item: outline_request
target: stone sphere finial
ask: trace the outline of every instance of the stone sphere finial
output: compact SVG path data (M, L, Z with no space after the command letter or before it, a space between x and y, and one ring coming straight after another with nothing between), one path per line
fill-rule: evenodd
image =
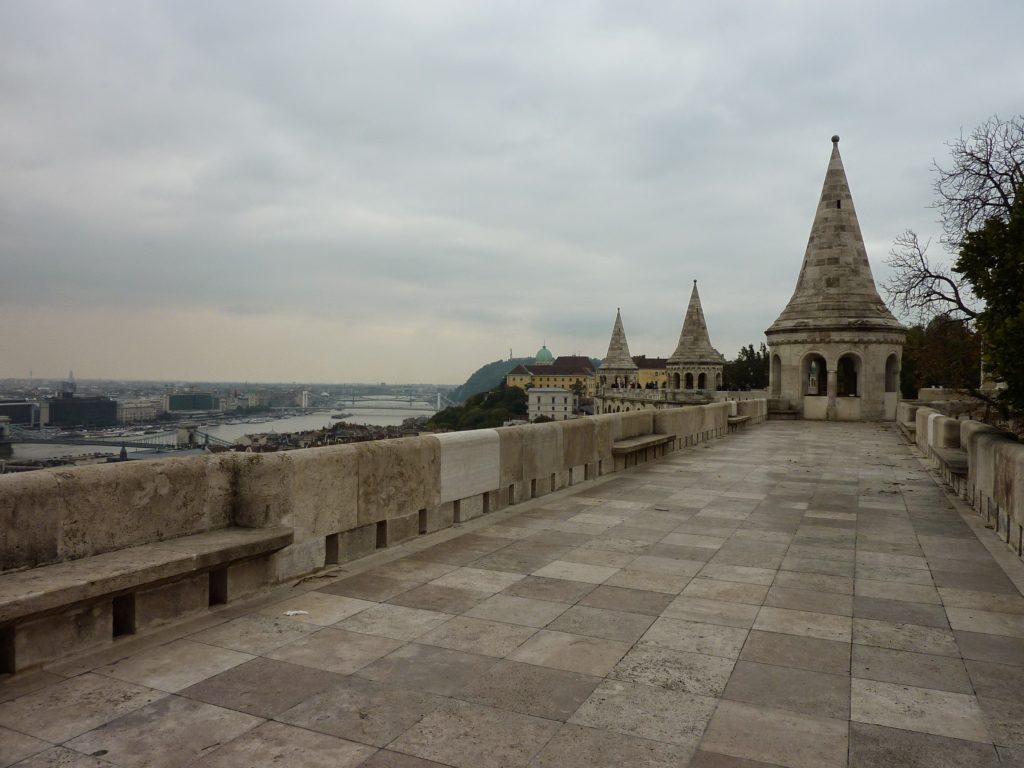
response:
M839 135L834 135L830 138L833 144L838 144L840 140L840 139Z

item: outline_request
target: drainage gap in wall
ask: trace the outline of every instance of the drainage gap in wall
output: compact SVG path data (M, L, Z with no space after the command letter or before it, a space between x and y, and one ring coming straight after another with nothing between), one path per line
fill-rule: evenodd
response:
M135 594L127 594L114 597L112 602L113 624L113 638L135 634Z
M379 549L387 547L387 521L378 521L376 524L376 548Z
M12 674L16 671L15 656L15 631L13 626L10 626L0 629L0 674Z
M335 565L339 563L339 557L340 537L339 533L332 533L325 536L325 566L331 565Z
M553 493L556 489L556 474L552 473L550 477L550 489Z
M452 502L453 514L453 523L459 523L463 522L462 518L461 509L461 500L455 500Z
M421 536L428 532L428 516L427 509L420 509L418 515L418 532Z
M530 487L531 489L531 498L537 498L537 482L535 478L530 481L531 485Z
M208 591L209 603L209 607L228 603L228 570L226 567L215 570L209 572L209 587Z
M482 494L482 513L486 514L490 512L490 492L486 492Z
M515 485L511 483L508 487L508 494L507 503L512 506L515 502Z

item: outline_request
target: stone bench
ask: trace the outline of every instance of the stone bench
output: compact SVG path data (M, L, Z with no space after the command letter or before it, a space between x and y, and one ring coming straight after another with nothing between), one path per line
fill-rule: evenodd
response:
M747 422L751 420L751 416L747 415L731 416L727 417L728 431L731 433L737 432Z
M266 528L227 528L0 575L0 672L14 672L163 624L258 591L267 584L267 556L293 543L293 530L287 527Z
M616 471L645 462L664 455L666 445L674 442L676 436L672 435L655 433L617 440L612 443L612 454L614 458Z
M959 496L965 497L969 470L968 455L966 451L960 449L943 447L934 447L930 449L938 465L939 470L944 480L954 491Z

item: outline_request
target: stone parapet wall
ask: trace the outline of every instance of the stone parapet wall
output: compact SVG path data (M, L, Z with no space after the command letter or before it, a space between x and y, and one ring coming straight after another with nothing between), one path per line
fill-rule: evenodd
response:
M367 554L377 549L617 470L612 451L615 441L657 433L673 435L670 451L728 434L730 408L759 422L767 416L766 400L745 401L606 415L563 422L424 436L265 454L228 454L50 470L0 476L0 571L44 565L231 526L252 527L291 526L295 543L271 557L270 581L280 581Z

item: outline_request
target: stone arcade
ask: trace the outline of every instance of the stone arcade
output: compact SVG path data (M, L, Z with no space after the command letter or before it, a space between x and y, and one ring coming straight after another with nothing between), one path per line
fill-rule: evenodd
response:
M899 393L899 375L905 331L878 296L838 146L839 136L832 136L833 148L797 285L788 304L766 333L771 356L770 388L773 410L794 412L805 419L852 420L895 420Z

